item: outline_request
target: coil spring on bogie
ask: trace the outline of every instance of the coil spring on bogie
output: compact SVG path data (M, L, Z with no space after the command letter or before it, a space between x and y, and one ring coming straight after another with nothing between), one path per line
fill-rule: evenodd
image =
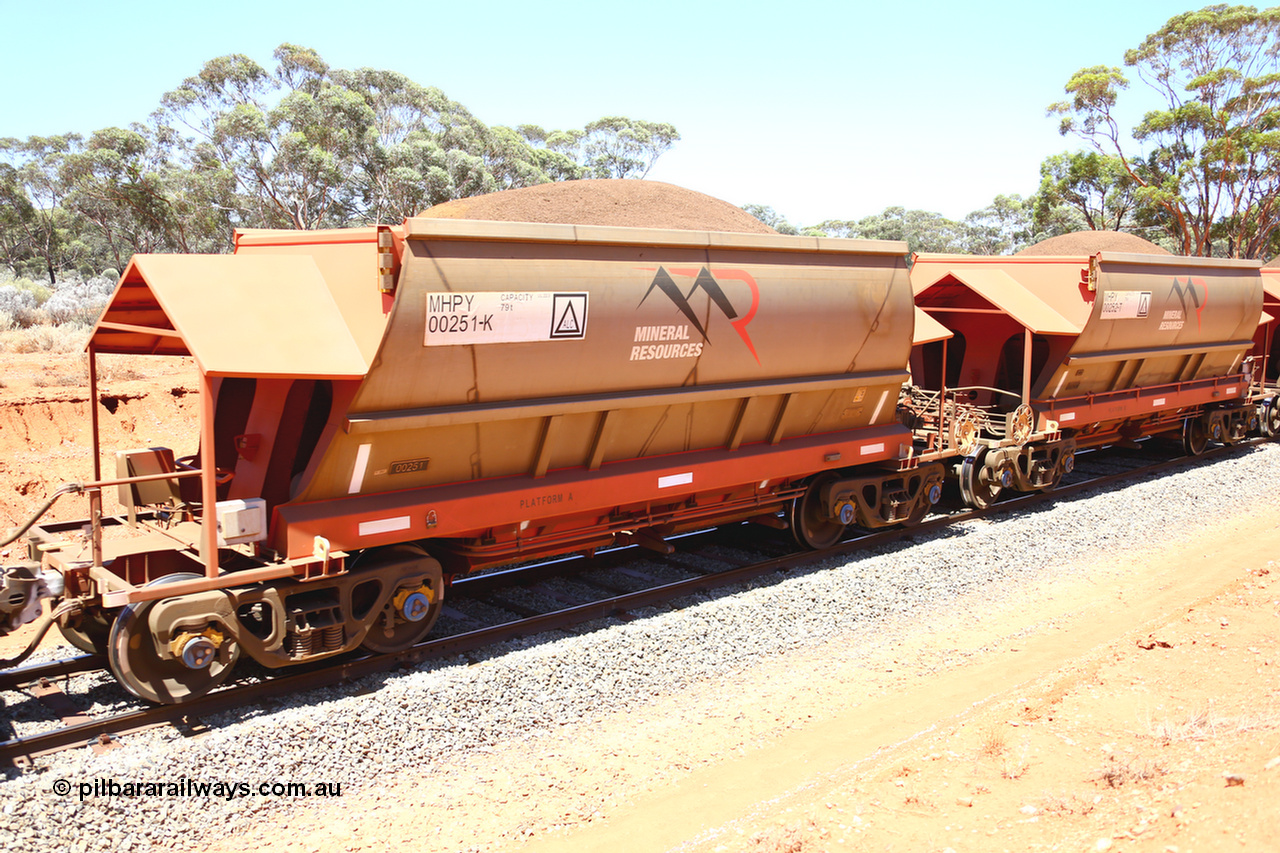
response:
M301 628L289 635L290 645L290 654L295 657L304 657L315 653L319 630L312 628Z
M288 646L291 657L299 658L309 656L321 651L329 652L341 649L345 641L345 626L341 623L322 627L309 627L299 628L288 635Z

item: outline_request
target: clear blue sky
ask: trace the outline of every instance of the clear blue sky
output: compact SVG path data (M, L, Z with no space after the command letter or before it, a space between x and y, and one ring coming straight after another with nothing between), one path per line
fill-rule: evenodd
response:
M869 215L891 205L932 210L957 219L990 203L996 194L1034 193L1042 159L1081 144L1061 137L1045 111L1075 70L1094 64L1122 65L1123 53L1176 14L1205 5L1162 1L1075 0L1051 4L1028 2L685 2L608 3L601 0L549 2L361 2L241 0L208 3L0 0L0 18L8 35L0 51L0 137L80 132L145 120L162 95L215 56L242 52L269 68L274 47L285 41L313 48L334 68L388 68L440 89L489 125L535 123L550 130L577 127L611 114L673 123L683 137L649 175L734 202L768 204L797 225ZM1144 88L1135 78L1130 96Z

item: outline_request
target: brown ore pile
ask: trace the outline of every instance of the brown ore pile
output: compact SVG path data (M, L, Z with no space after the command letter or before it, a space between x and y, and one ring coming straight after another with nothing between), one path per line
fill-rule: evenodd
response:
M544 184L449 201L425 210L420 216L430 218L495 220L606 226L759 233L776 233L773 229L734 205L707 195L666 183L631 179L627 180L580 180Z
M1084 230L1049 238L1017 252L1015 256L1087 256L1103 251L1125 253L1171 255L1169 251L1145 239L1129 233L1105 230Z

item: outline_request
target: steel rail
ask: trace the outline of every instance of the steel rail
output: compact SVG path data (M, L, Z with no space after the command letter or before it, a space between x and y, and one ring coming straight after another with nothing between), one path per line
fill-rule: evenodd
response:
M42 679L50 680L67 675L96 671L106 667L106 660L104 656L93 654L83 654L53 661L29 664L0 672L0 691L13 690L27 684L37 683Z
M1197 462L1204 462L1246 446L1264 443L1264 438L1212 449L1197 457L1178 457L1085 479L1044 492L1034 492L1003 500L984 510L971 509L933 517L916 526L887 528L867 533L822 551L801 551L609 597L421 643L403 652L342 659L293 668L287 674L248 684L233 684L179 705L154 706L0 742L0 765L27 765L40 756L174 721L188 720L310 690L489 647L505 641L620 615L636 609L664 604L692 594L737 584L777 571L797 569L945 527L966 520L1012 512L1110 484ZM571 557L459 579L453 587L480 591L517 586L522 582L598 569L600 557L638 550L633 546L590 557ZM101 656L88 655L47 664L32 665L12 672L0 686L10 689L19 683L17 673L23 673L28 683L50 674L29 675L41 667L62 667L56 675L84 671L102 663Z

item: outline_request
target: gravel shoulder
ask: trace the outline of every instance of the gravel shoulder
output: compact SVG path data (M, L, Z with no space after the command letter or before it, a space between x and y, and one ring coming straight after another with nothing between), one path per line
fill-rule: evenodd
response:
M885 848L893 850L1090 849L1239 849L1241 841L1264 848L1280 815L1277 636L1280 445L1272 444L1128 486L989 521L969 522L857 557L565 633L535 637L474 657L444 661L202 721L194 731L162 728L128 737L124 747L97 757L85 750L53 756L36 771L0 777L0 849L24 850L384 850L415 846L441 850L807 850ZM77 786L102 779L143 784L339 783L340 797L191 794L57 796L59 778ZM48 444L84 456L77 437L23 401L9 412L31 437L48 420ZM186 399L166 375L154 379L177 425ZM110 707L120 691L100 676L101 683L69 686ZM121 432L168 429L122 407ZM0 693L0 723L17 717L28 697ZM1242 775L1246 784L1227 786L1222 773Z
M1142 510L1157 528L1114 541L1070 530L1071 519L1022 518L977 525L943 544L953 561L983 573L985 554L965 541L993 538L1013 548L1023 525L1076 542L1075 559L1063 561L1061 549L1038 561L1031 546L1016 558L1032 570L974 586L966 593L879 619L872 637L854 630L771 654L579 721L540 729L385 779L385 784L324 808L299 810L213 849L287 849L324 851L396 849L422 841L440 850L663 850L718 851L1083 849L1208 850L1265 848L1280 814L1280 647L1280 570L1274 566L1280 515L1273 500L1254 511L1195 519L1199 470L1065 507L1067 515L1143 504L1159 493L1169 498L1168 517ZM909 551L887 554L904 581L924 569ZM1278 453L1269 447L1251 460L1274 466ZM1228 786L1223 773L1240 774L1246 784Z

